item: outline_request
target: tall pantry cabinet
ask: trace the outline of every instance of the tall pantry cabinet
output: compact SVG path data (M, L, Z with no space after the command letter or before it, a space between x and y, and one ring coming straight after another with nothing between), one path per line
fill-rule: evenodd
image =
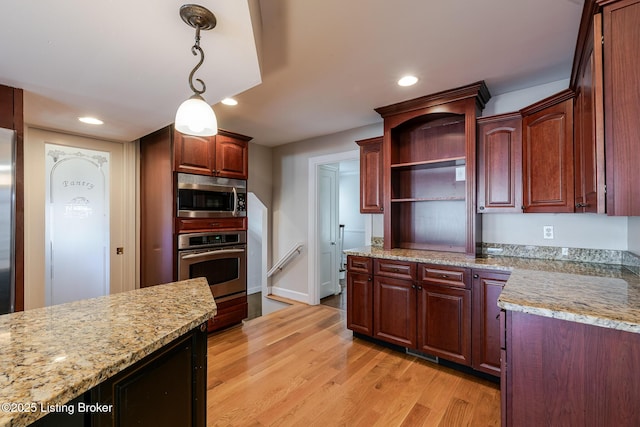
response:
M200 137L180 134L171 125L143 137L140 141L140 203L141 207L140 278L141 287L145 287L175 281L177 277L177 234L183 232L199 232L217 230L246 230L246 218L219 218L214 220L203 218L177 218L176 213L176 173L181 172L241 179L247 179L248 170L248 142L252 138L219 129L217 136L211 137Z

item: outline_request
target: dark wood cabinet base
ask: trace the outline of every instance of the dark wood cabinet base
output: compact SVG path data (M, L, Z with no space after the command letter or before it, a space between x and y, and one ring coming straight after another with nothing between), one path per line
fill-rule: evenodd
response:
M217 331L242 322L242 320L247 318L248 314L248 304L246 295L217 303L217 314L211 319L209 319L207 327L208 332L212 332Z
M203 324L173 341L121 372L106 380L86 393L67 403L50 409L50 414L31 424L38 427L109 426L117 427L138 426L181 426L202 427L206 426L207 340L206 331Z

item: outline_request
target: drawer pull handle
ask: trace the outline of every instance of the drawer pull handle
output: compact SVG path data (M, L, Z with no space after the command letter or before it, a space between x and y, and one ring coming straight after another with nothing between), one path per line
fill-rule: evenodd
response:
M442 274L441 277L444 278L448 278L449 276L445 274Z

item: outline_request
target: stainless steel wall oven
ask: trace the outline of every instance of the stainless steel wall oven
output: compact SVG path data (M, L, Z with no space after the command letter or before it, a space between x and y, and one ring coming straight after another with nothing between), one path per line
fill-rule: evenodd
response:
M198 277L206 277L217 304L240 296L246 296L247 284L246 249L246 231L222 231L218 232L192 233L178 235L178 279L183 280Z

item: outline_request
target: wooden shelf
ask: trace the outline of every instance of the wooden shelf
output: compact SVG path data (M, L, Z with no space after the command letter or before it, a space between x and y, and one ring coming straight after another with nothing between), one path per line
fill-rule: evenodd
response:
M435 168L440 167L463 166L467 163L465 157L453 157L451 158L441 159L424 161L392 164L391 166L392 170L394 169L407 168Z

